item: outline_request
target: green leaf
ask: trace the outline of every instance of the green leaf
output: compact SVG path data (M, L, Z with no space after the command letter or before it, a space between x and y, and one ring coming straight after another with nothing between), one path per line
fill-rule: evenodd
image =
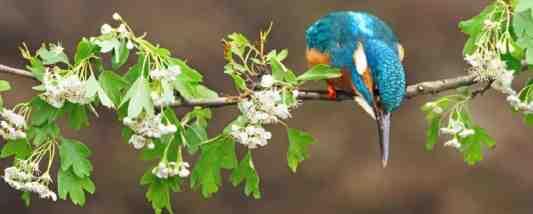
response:
M145 196L149 202L151 202L153 208L156 213L161 213L163 209L166 209L169 213L173 213L171 205L171 192L181 192L181 179L177 176L172 177L167 179L160 179L153 175L151 169L147 170L141 179L141 185L148 186L148 189Z
M493 3L488 6L478 15L468 20L462 21L458 24L461 31L470 36L466 43L463 51L464 55L468 55L473 53L477 47L475 45L482 32L483 32L484 22L487 18L487 16L491 13L497 8L495 3Z
M251 151L248 151L244 158L241 161L238 167L233 170L230 179L233 185L237 186L245 180L245 194L248 196L253 195L254 199L258 199L261 197L260 186L260 179L255 168L252 160L252 156Z
M201 74L201 73L187 65L185 62L179 59L175 58L170 58L170 61L172 64L180 66L180 68L182 72L177 78L182 80L183 81L188 82L192 82L201 83L203 78Z
M524 123L530 126L533 126L533 114L525 114L524 117Z
M33 145L38 146L50 139L55 139L60 137L60 132L59 128L56 123L49 123L42 126L33 126L28 129L28 139L29 139L33 140L31 141Z
M78 44L75 55L75 64L77 65L83 61L93 56L94 56L95 53L98 53L98 46L91 42L85 38L83 38Z
M201 189L202 196L206 198L211 197L214 193L218 192L219 188L222 184L221 169L232 169L236 167L237 163L235 152L235 143L230 136L222 135L214 139L210 143L204 144L201 148L201 153L199 158L192 171L190 179L191 188L195 190Z
M128 82L123 79L122 77L111 71L103 71L99 76L99 81L102 91L98 90L98 94L102 103L107 102L105 97L108 97L114 104L114 106L119 106L121 99L123 95L123 91L129 86ZM103 95L104 91L106 96Z
M114 51L112 59L112 67L115 71L116 70L121 67L124 63L126 63L129 56L129 50L127 47L127 41L125 40L121 42L119 46L114 49Z
M75 140L63 139L59 148L59 152L61 164L61 168L63 171L67 171L71 168L77 177L81 178L86 177L90 175L93 169L91 162L87 159L91 154L90 149L85 145Z
M133 118L138 116L143 110L149 114L154 114L154 106L151 99L150 95L150 91L147 80L144 78L138 78L134 83L128 91L125 96L120 105L122 105L128 101L130 101L128 105L128 116Z
M21 199L23 200L26 207L29 207L31 202L31 193L26 191L25 191L21 193Z
M55 64L61 62L68 65L69 63L68 58L65 53L61 50L62 51L57 51L59 47L58 46L54 44L50 44L50 50L43 44L41 48L38 50L36 54L42 59L42 63L45 65L50 65Z
M297 77L297 80L300 81L321 80L336 78L341 77L342 73L341 73L340 69L334 68L327 65L320 64L313 67L309 70L303 74Z
M88 177L79 177L74 173L70 170L66 170L60 169L58 173L58 194L61 199L66 200L69 195L71 200L75 205L82 206L85 204L86 199L85 192L92 194L95 192L95 186L92 180Z
M110 38L112 39L96 40L94 43L100 47L100 52L102 53L106 53L116 49L119 49L121 44L119 40L115 38Z
M288 128L287 130L289 142L289 146L287 154L287 159L289 168L295 173L298 167L301 162L309 157L309 145L316 143L313 137L309 134L305 132L292 128Z
M475 134L463 139L460 138L461 147L461 151L464 156L465 162L469 164L469 165L473 165L483 160L484 150L485 148L490 149L494 148L496 143L494 139L488 135L486 131L479 127L474 127Z
M66 103L64 107L66 114L67 112L68 118L68 123L70 127L76 130L78 130L82 128L83 127L87 127L89 126L89 122L88 117L86 111L86 107L83 105L68 103Z
M429 125L426 132L426 142L425 146L426 150L430 151L433 150L434 146L438 141L438 136L440 128L440 121L441 117L439 116L432 116L434 117L429 117L428 116L427 121Z
M529 10L533 10L533 1L529 0L518 0L515 9L515 13L517 13Z
M30 145L26 139L20 139L16 140L8 140L6 144L3 146L0 154L0 158L4 159L8 157L13 156L18 159L22 159L23 160L27 158L31 155L32 151L32 149Z
M42 124L48 123L52 123L63 113L62 109L57 109L50 105L39 97L36 97L31 100L32 111L30 119L32 125L37 126L44 125Z
M11 88L10 83L8 81L4 80L0 80L0 92L4 92L10 90Z
M188 100L209 99L218 97L217 93L198 83L185 81L178 76L178 77L175 82L174 86L179 92L181 96Z

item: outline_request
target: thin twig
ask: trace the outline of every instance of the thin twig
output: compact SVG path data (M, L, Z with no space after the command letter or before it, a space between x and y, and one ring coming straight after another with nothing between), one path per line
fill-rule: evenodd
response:
M406 89L406 98L412 98L420 95L431 94L436 94L445 91L465 86L470 86L476 84L477 82L474 75L467 75L458 77L432 81L428 81L410 85ZM195 100L179 101L173 104L174 107L193 107L197 106L208 107L221 107L238 103L240 96L227 96L225 97L221 97L202 100ZM336 99L332 99L327 95L328 91L318 90L301 90L297 99L304 100L340 101L351 100L357 95L338 90ZM7 66L0 64L0 72L27 77L35 79L35 77L32 73L28 71Z

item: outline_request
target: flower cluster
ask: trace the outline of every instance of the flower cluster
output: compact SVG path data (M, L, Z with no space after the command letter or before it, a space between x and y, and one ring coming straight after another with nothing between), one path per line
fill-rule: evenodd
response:
M190 167L189 163L187 162L182 161L178 163L176 162L160 162L157 167L156 167L152 170L152 174L156 175L158 178L162 179L166 179L170 177L176 176L176 175L182 178L189 176L190 172L188 168Z
M241 127L236 125L232 125L230 134L240 143L246 146L250 149L254 149L260 146L262 147L267 145L272 136L270 132L266 131L263 127L252 125L245 127Z
M470 72L478 75L478 80L483 80L492 79L495 81L492 85L493 88L505 94L514 94L514 91L511 87L512 82L514 77L513 75L513 71L507 69L506 63L502 59L501 61L500 55L494 52L487 54L481 54L478 52L473 53L475 54L465 56L465 60L471 65Z
M454 137L443 145L453 147L459 149L461 148L461 143L460 145L459 139L464 139L475 134L475 130L474 129L466 128L465 124L462 121L451 118L450 119L447 127L444 127L440 129L441 134L452 135L450 136Z
M24 116L18 114L11 110L7 109L2 109L0 112L1 119L0 120L0 134L4 139L11 140L21 139L26 138L26 134L24 130L26 127L26 121Z
M250 149L254 149L268 144L268 141L271 137L271 133L265 130L261 125L266 124L274 124L291 117L290 109L297 107L298 103L287 103L282 95L283 89L277 88L275 79L270 75L263 75L260 82L260 85L263 89L252 93L249 98L238 103L238 107L242 114L246 119L247 123L241 126L233 125L231 132L232 137L238 142L245 145ZM291 99L296 100L299 91L295 90L291 92Z
M87 89L87 80L81 80L77 74L69 74L65 76L60 75L58 72L52 72L48 71L44 73L43 84L45 92L40 95L45 101L56 108L61 108L64 104L66 100L72 103L83 104L87 104L92 101L92 97L88 96Z
M107 35L116 33L120 39L127 39L126 46L130 50L136 47L135 43L133 42L131 38L129 38L130 34L130 31L125 23L121 23L117 28L113 28L111 25L107 24L103 24L100 29L101 34L103 35ZM123 22L122 18L118 13L114 13L112 17L115 21ZM110 51L113 49L102 49L101 52L105 53ZM105 41L97 41L97 43L105 43Z
M160 80L169 82L173 82L181 72L181 68L177 65L172 65L167 68L154 69L149 72L150 77L154 80Z
M159 138L165 135L174 133L177 131L177 127L172 124L164 124L162 121L162 113L156 115L148 114L143 114L137 118L133 118L127 117L123 119L123 123L130 128L136 133L129 138L129 143L133 145L135 149L142 149L145 145L149 149L153 149L154 147L153 143L151 142L151 138Z
M180 73L181 75L181 70L180 66L176 65L171 65L166 68L158 68L154 69L149 72L151 79L157 81L159 87L156 89L151 91L151 96L153 103L157 106L166 106L171 104L175 102L176 98L174 92L174 82Z
M45 199L57 200L57 195L48 187L52 180L48 173L44 173L43 175L39 176L37 174L39 171L38 164L23 160L18 162L16 166L9 167L4 170L4 174L3 178L6 183L13 188L21 191L30 192L38 194L40 198Z

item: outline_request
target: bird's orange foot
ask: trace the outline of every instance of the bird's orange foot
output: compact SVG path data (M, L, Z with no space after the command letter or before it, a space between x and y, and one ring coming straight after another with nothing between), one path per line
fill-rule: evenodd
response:
M328 83L327 89L328 93L327 95L329 99L334 100L338 99L337 98L337 96L335 88L333 85Z

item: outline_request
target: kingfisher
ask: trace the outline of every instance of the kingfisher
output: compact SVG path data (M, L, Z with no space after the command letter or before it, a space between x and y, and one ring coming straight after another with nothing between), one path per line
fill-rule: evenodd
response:
M306 31L306 40L307 46L306 57L310 67L319 64L326 64L341 69L342 77L327 81L328 98L335 99L337 90L355 94L354 101L377 122L382 163L382 167L386 167L389 157L390 122L392 112L398 109L406 94L406 79L403 65L404 51L395 34L387 24L379 18L369 13L350 11L340 11L331 13L321 18L310 26Z

